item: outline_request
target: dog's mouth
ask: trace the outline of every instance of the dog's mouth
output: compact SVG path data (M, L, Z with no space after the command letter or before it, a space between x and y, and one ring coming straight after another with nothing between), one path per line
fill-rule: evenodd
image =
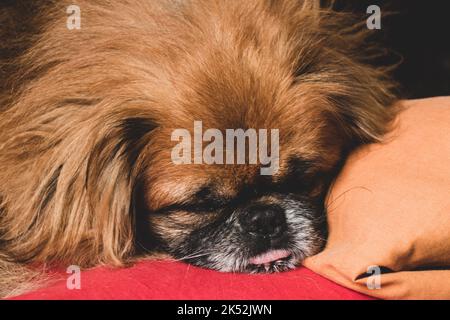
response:
M283 249L278 249L274 250L270 250L268 251L250 258L249 260L248 271L252 273L266 273L279 272L295 268L295 260L294 256L291 251Z
M288 251L286 250L269 250L269 251L253 257L249 259L250 264L257 265L261 265L266 264L280 260L290 258L288 257L292 254Z

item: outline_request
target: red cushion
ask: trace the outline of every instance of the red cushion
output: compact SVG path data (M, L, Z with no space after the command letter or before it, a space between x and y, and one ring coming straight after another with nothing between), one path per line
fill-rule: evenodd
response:
M110 269L103 267L81 272L81 289L67 289L65 280L57 282L49 287L14 298L17 299L175 299L212 299L268 299L371 299L366 296L340 286L322 277L303 267L289 272L265 275L237 274L225 273L199 268L179 262L167 261L148 261L138 263L131 268L117 269Z

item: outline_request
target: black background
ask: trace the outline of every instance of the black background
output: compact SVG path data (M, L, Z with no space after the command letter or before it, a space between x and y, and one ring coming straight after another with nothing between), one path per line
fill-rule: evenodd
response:
M382 28L373 32L378 32L377 41L402 57L403 61L394 74L395 79L400 83L402 96L406 98L416 98L443 95L450 95L450 0L424 0L420 1L410 0L336 0L336 7L340 9L347 9L368 17L366 10L369 5L377 5L381 8Z

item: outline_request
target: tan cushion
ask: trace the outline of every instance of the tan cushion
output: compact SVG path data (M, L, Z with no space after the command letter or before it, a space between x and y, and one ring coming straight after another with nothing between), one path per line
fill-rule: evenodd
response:
M384 143L366 146L352 154L331 190L327 201L330 232L328 244L323 252L306 260L304 264L314 271L342 285L379 298L408 299L450 299L450 97L423 99L402 102L405 109L399 115L394 131L389 134ZM364 276L370 266L379 266L391 271L380 276L380 288L377 289L376 275Z

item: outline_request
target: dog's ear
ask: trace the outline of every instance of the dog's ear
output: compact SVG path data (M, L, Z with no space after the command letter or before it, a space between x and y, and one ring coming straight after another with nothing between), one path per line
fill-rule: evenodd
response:
M392 74L399 63L394 53L384 48L382 43L377 40L373 30L367 29L366 22L349 12L336 12L330 7L321 11L320 25L318 29L326 41L324 40L318 68L323 70L313 77L319 84L318 90L331 106L329 109L340 126L347 134L346 138L356 144L380 141L383 136L389 129L389 125L397 112L397 108L393 106L396 100L398 86L392 79Z
M275 1L269 1L271 10L283 17L287 17L285 28L281 32L288 30L286 37L290 38L293 66L294 84L306 93L311 92L316 94L314 100L329 111L328 115L335 121L340 132L344 132L344 139L355 145L362 143L379 141L387 130L387 125L397 113L391 106L395 99L396 84L389 78L396 65L388 53L376 39L375 31L368 29L365 19L350 12L334 10L335 0Z
M120 259L135 250L135 229L136 207L141 196L135 193L142 192L143 175L147 165L148 155L145 149L150 145L151 132L155 129L156 125L149 115L132 115L136 113L121 113L111 116L111 123L105 125L105 131L100 133L92 146L86 165L86 178L85 183L86 193L90 199L91 211L97 219L98 224L95 229L103 231L102 239L96 239L96 243L102 243L102 251L107 259Z
M343 131L347 133L347 137L358 145L362 143L380 142L385 133L389 131L393 120L398 110L395 104L397 100L396 96L397 86L395 82L391 80L390 75L395 66L376 67L368 63L364 57L354 57L352 61L348 61L346 68L339 73L335 75L334 83L325 95L327 99L333 106L331 109L336 115ZM370 56L372 52L363 48L364 44L361 44L360 54Z
M349 67L353 73L352 77L353 81L343 78L341 82L334 86L332 84L330 88L336 87L324 94L331 105L330 110L336 120L338 126L342 129L348 140L356 144L377 142L381 141L385 133L389 131L390 125L397 112L397 107L393 105L396 100L392 89L394 85L389 80L385 79L385 73L368 66L364 67L352 63Z
M21 186L26 192L15 199L6 202L6 212L2 222L7 224L8 233L2 235L3 247L14 256L16 260L43 262L55 261L81 265L103 263L119 265L134 252L134 220L135 192L146 163L145 151L150 142L151 134L156 125L148 114L143 113L142 108L135 109L96 105L96 110L105 110L95 113L84 119L76 119L73 114L59 120L67 119L68 123L61 123L61 128L42 139L33 138L35 143L41 140L45 145L35 144L40 157L34 157L31 169L39 171L29 175L28 186ZM14 162L18 164L22 146L16 138L16 144L8 149L17 152ZM22 212L14 217L18 210Z

